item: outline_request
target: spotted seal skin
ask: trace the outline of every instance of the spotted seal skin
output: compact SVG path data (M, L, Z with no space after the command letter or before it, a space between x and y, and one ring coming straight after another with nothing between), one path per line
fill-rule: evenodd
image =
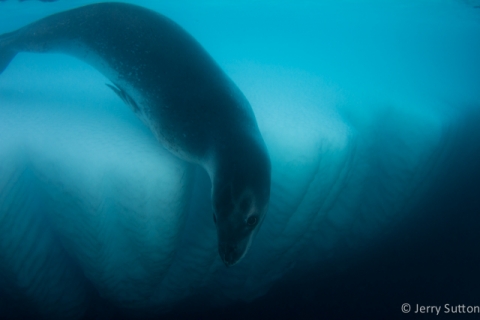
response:
M134 5L122 3L99 3L51 15L15 31L0 36L0 74L18 52L60 52L74 56L90 64L104 74L113 83L108 85L144 122L167 149L181 159L198 164L207 170L212 183L213 218L216 224L220 257L228 267L243 259L267 211L270 193L271 172L269 155L257 125L254 114L248 101L237 87L220 68L196 40L171 20L153 11Z

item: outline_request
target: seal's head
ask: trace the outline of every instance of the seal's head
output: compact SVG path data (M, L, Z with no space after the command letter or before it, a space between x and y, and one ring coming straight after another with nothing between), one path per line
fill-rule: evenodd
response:
M222 166L223 170L217 173L212 191L213 209L213 219L217 227L218 239L218 245L220 256L226 266L232 266L241 260L245 255L267 212L270 193L270 161L262 141L261 148L256 146L239 154Z

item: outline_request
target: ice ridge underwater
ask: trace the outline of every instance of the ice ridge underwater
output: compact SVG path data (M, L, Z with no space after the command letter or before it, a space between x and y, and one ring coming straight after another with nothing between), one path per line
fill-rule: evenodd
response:
M52 50L43 39L19 50L19 29L42 18L99 1L0 1L0 318L25 319L262 319L270 317L300 319L405 318L401 304L410 303L413 314L417 305L479 305L480 192L480 2L451 0L391 1L123 1L156 11L178 24L214 58L204 58L203 53L169 50L172 61L145 64L137 69L154 73L164 66L171 71L154 86L146 86L135 72L116 75L100 57L112 58L112 46L100 29L92 34L99 56L85 51L78 42L63 46L71 31L64 31ZM181 114L181 121L164 121L160 116L152 126L148 90L158 93L165 103L163 115ZM213 146L230 157L200 156L200 140L189 139L185 130L192 127L209 137L206 150ZM146 28L145 39L156 39L155 48L176 43L179 35ZM117 23L129 30L146 22L108 13L100 25ZM193 113L168 112L204 100L215 105L234 103L223 110L204 106ZM218 208L225 193L236 205L228 215ZM78 31L92 30L94 25L86 14L78 19ZM147 57L147 50L137 50L135 40L121 51ZM131 61L113 58L108 65L118 71ZM178 66L200 72L208 80L194 78L199 73L175 72ZM221 182L232 171L240 184ZM237 228L239 221L244 221L250 230ZM179 134L176 140L167 135L170 129ZM45 26L31 32L38 38ZM262 181L262 186L250 186L251 181Z

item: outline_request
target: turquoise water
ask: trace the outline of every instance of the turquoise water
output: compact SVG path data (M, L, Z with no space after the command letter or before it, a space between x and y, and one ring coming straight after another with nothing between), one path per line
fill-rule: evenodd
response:
M130 1L169 16L195 37L242 90L253 108L272 161L272 191L269 212L247 256L239 264L227 269L218 257L216 231L211 215L210 182L202 169L184 163L162 148L145 126L106 85L108 80L92 67L67 55L20 53L0 76L0 315L13 318L90 318L107 319L148 317L257 319L269 317L308 319L377 318L405 318L401 304L430 306L460 305L479 306L478 248L480 155L480 10L477 2L440 1ZM60 0L53 3L0 1L0 34L11 31L50 14L94 2Z

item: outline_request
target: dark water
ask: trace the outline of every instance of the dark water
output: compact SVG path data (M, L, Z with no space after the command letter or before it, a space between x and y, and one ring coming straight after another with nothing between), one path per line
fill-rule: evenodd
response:
M480 307L479 285L480 201L480 11L474 1L296 2L241 1L171 2L135 1L170 17L194 35L245 94L253 108L272 161L272 194L267 217L245 260L229 269L218 258L216 232L211 216L210 183L204 171L182 162L163 149L139 119L104 84L109 81L93 68L74 58L57 54L19 54L0 77L0 316L8 318L187 319L378 319L434 318L437 309L429 308L428 314L415 313L417 307L438 307L440 317L455 319L479 315L455 313ZM0 4L0 35L47 15L93 2L83 1L59 1L54 3L5 1ZM413 308L406 315L401 310L405 302Z

